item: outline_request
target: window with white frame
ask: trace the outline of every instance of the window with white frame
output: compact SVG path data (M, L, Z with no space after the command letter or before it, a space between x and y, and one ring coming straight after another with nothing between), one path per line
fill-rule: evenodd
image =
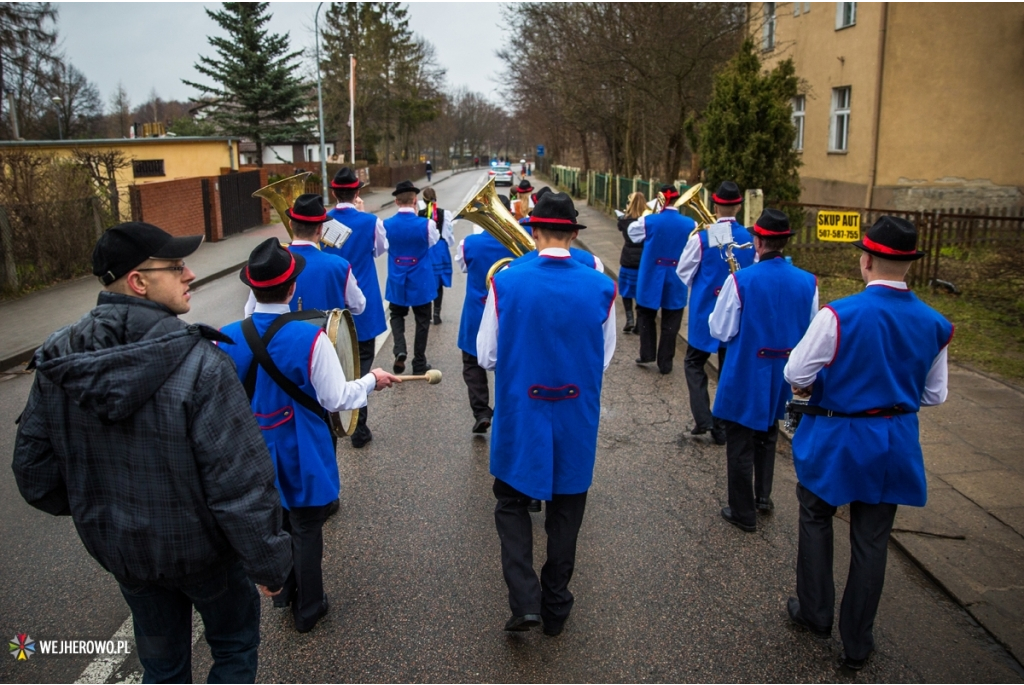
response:
M851 87L832 88L832 96L830 130L829 152L846 152L848 149L850 117Z
M792 121L796 130L794 142L794 149L801 152L803 148L804 132L805 102L805 95L799 95L792 99Z
M763 3L764 20L762 38L762 50L772 50L775 45L775 41L776 3Z
M856 16L857 2L838 2L836 5L836 30L856 25Z

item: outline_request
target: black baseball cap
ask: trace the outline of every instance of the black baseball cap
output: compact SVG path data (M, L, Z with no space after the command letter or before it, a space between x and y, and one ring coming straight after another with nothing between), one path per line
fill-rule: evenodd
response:
M150 258L174 260L183 259L196 251L203 241L205 236L195 236L175 237L155 226L144 222L126 222L108 229L100 238L95 245L92 258L94 275L98 276L103 286L108 286Z

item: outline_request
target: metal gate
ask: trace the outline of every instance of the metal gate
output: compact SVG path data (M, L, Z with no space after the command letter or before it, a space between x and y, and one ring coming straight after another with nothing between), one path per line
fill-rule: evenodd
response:
M260 188L260 171L253 171L223 175L218 178L223 232L224 238L262 224L262 207L260 199L252 197L252 193Z

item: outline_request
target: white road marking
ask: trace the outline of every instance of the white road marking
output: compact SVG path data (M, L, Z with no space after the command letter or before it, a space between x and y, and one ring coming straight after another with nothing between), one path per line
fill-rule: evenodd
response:
M105 683L130 654L130 652L111 656L101 656L94 659L82 672L75 683ZM134 627L132 615L129 616L113 635L112 640L127 640L134 643ZM193 625L192 641L194 646L203 634L204 628L200 615L193 609L192 621ZM123 680L117 681L119 683L141 683L142 674L141 670L127 674Z

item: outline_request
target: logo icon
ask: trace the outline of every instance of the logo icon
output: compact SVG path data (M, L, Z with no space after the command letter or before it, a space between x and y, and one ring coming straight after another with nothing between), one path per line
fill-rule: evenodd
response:
M35 641L30 638L27 634L17 634L9 643L9 650L12 656L17 660L23 661L35 654Z

